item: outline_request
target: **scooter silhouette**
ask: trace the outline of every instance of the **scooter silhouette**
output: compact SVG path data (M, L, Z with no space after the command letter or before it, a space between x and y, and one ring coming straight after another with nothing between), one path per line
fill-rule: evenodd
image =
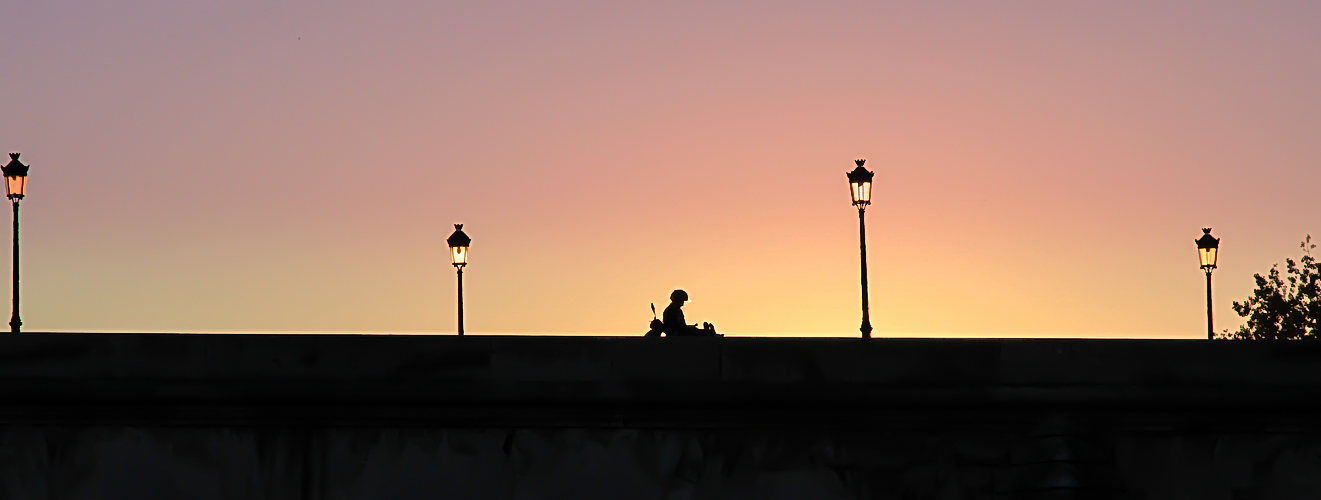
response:
M657 316L656 309L653 302L650 304L653 315L653 321L652 319L649 326L650 330L643 336L648 337L658 337L662 335L663 323Z

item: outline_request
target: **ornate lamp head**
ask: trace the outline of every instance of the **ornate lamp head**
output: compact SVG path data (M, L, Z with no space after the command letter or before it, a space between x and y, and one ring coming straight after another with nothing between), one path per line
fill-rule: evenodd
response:
M1203 228L1204 235L1195 241L1198 247L1201 268L1208 272L1216 267L1219 239L1210 235L1211 228Z
M26 178L30 167L19 161L20 152L11 152L9 155L11 159L8 163L2 167L3 173L6 179L7 195L9 199L15 201L23 199L25 194Z
M467 264L469 249L471 240L462 230L463 224L454 224L455 228L455 232L451 234L447 240L448 245L451 251L452 263L455 267L462 267Z
M862 158L855 159L856 168L847 174L851 188L852 200L853 205L861 208L870 204L871 192L871 186L874 173L863 168L866 159Z

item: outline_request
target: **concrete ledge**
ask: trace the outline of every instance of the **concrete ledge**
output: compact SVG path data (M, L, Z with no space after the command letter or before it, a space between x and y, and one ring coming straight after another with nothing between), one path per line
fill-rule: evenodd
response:
M1321 343L1221 341L646 338L204 335L25 334L0 336L0 498L299 498L325 500L391 498L661 498L1222 499L1321 498L1321 407Z
M1140 414L1224 416L1231 420L1313 421L1321 406L1314 396L1321 388L1321 343L1148 340L674 338L283 335L23 334L0 337L0 418L25 422L78 419L198 423L254 423L308 419L341 425L562 425L585 426L652 425L849 425L881 419L993 421L1023 412L1076 411Z

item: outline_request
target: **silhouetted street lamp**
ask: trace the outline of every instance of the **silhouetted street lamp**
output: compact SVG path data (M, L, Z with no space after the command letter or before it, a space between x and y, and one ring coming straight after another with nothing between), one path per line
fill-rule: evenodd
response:
M860 329L863 338L869 338L872 328L869 319L869 314L867 272L867 255L865 243L865 222L864 215L866 206L870 204L871 192L871 184L874 173L863 168L866 159L859 158L855 160L856 168L847 174L851 188L853 206L858 207L860 232L862 307L862 324Z
M452 265L457 269L458 285L458 336L464 335L463 300L463 286L462 284L463 268L467 263L469 246L472 240L462 231L463 224L454 224L455 232L446 240L451 251Z
M26 177L30 168L19 161L20 153L10 152L11 161L2 168L6 180L7 196L11 201L13 206L13 273L12 314L10 324L12 333L19 333L22 325L19 312L19 205L25 194Z
M1211 228L1203 228L1204 235L1195 241L1198 247L1199 256L1201 267L1205 272L1207 284L1207 307L1208 329L1208 341L1214 338L1213 322L1212 295L1212 286L1211 282L1212 270L1216 268L1216 264L1218 255L1218 244L1220 240L1210 235Z

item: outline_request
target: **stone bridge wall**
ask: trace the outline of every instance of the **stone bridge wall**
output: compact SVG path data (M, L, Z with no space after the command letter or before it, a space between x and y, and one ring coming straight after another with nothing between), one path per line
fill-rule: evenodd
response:
M1321 498L1321 343L1202 341L500 337L237 335L23 334L0 336L0 493L7 498L221 498L272 499L493 498L797 498L977 499L1044 498L1207 499Z

